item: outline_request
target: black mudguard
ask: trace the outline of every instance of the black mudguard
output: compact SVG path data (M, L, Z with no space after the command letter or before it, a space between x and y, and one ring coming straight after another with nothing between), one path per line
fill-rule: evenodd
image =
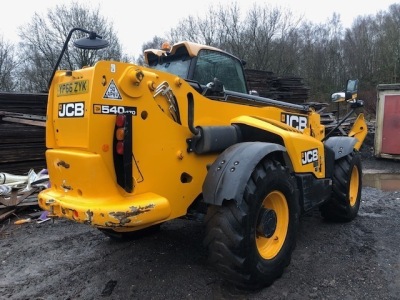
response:
M286 164L292 167L286 151L285 147L274 143L254 142L242 142L234 145L226 149L214 162L209 169L203 185L203 199L205 203L216 205L221 205L224 200L234 200L239 204L241 203L243 196L245 186L252 172L258 163L267 155L273 152L282 152Z
M353 152L354 148L354 146L357 142L357 139L353 137L341 136L336 136L328 138L325 142L325 146L333 150L335 155L335 160L337 160Z

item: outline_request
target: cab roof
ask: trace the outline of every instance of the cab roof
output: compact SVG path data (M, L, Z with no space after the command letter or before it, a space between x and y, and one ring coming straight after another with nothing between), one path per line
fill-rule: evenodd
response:
M210 46L187 41L182 41L174 44L169 50L157 49L148 49L144 51L145 63L149 64L153 61L158 61L159 57L172 55L189 55L189 57L196 57L199 51L204 49L217 51L224 52L217 48Z

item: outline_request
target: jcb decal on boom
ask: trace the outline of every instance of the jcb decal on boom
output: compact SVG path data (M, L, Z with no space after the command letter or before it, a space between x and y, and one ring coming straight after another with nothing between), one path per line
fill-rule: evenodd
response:
M318 161L318 149L313 149L305 151L304 150L301 154L302 160L302 165L304 165Z
M281 116L281 120L284 124L285 123L290 126L302 131L307 127L308 120L306 116L299 115L295 114L282 113Z
M84 102L71 102L67 103L60 103L58 106L58 116L59 118L63 118L84 117L85 109L85 107Z

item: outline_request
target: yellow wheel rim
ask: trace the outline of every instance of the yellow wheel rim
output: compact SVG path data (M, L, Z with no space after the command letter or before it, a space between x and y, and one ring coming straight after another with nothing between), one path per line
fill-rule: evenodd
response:
M272 259L278 254L282 247L285 241L288 229L289 223L289 211L287 203L286 198L283 193L277 191L273 191L267 195L262 204L265 209L272 210L276 213L276 227L274 232L271 237L266 237L260 234L256 234L256 244L259 254L265 259Z
M355 166L354 166L352 171L350 179L349 192L349 196L350 206L352 206L352 207L356 205L359 189L359 172L357 167Z

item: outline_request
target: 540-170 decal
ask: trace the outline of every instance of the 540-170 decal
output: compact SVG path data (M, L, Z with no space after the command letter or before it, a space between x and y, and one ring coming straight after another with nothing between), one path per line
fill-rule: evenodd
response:
M85 113L85 104L82 100L82 102L74 102L60 103L58 106L58 118L75 118L84 117ZM136 116L137 112L137 108L135 107L125 106L111 105L93 104L93 114L108 114L106 115L114 114L122 114L127 113Z
M113 105L93 104L93 113L96 114L122 114L126 113L131 114L136 117L137 112L137 108L135 107Z

